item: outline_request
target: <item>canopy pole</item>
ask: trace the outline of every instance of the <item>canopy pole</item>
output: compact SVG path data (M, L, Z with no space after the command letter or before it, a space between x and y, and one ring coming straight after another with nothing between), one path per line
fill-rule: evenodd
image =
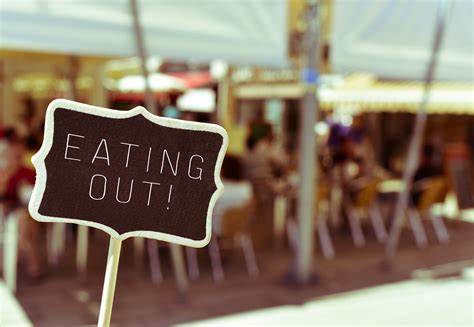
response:
M424 87L422 100L416 117L415 126L411 138L409 147L408 156L403 176L403 190L399 194L396 205L388 241L385 250L384 264L390 264L395 256L404 219L404 213L408 205L409 197L412 186L414 175L419 163L419 156L423 139L427 116L427 105L429 101L432 83L438 59L438 54L442 41L448 14L449 14L448 5L449 0L439 0L437 14L434 37L431 54L424 80Z
M317 61L318 53L318 46L317 41L319 29L318 8L318 1L310 0L307 3L307 9L306 18L307 28L305 37L306 63L302 73L301 79L305 86L305 93L302 101L302 105L300 117L300 149L299 172L300 179L298 197L297 210L299 238L300 243L297 248L296 269L295 283L304 284L309 282L312 276L314 250L314 232L313 225L314 203L316 188L317 159L316 142L316 136L314 130L318 112L318 104L316 90L316 86L318 71Z
M145 46L143 38L143 31L140 22L139 14L139 10L137 0L130 0L130 6L132 14L133 22L134 33L139 57L140 60L141 72L145 82L145 105L148 110L155 115L159 114L157 108L156 103L153 92L152 92L148 76L149 74L146 62L147 60L147 55Z

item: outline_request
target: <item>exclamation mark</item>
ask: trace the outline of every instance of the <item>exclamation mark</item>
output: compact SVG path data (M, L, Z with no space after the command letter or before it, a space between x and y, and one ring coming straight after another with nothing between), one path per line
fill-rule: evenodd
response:
M170 205L171 200L171 196L172 188L173 185L171 184L169 188L168 201L168 205L169 203ZM167 207L167 210L169 210L169 205Z

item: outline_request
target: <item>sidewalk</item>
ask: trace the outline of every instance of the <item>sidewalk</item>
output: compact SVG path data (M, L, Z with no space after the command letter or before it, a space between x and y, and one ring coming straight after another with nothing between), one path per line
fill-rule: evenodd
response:
M422 325L435 326L474 326L474 268L464 270L462 277L437 280L412 280L324 297L307 302L300 306L290 305L260 310L206 320L186 325L191 326L209 327L216 326L248 326L252 325L265 326L305 326L309 325L326 326L403 326L418 326Z
M7 327L12 326L21 327L26 327L33 326L31 322L12 293L8 290L5 284L0 280L0 326L4 326Z
M452 221L447 221L452 241L446 245L440 245L433 234L431 224L426 225L430 244L424 249L418 249L409 230L403 230L399 251L392 269L380 269L384 247L375 240L370 228L366 228L367 244L364 248L354 248L350 235L333 232L337 258L333 260L324 260L317 250L315 261L315 271L318 277L317 284L298 289L285 286L282 281L291 264L293 256L289 250L275 251L258 251L257 256L261 273L257 278L248 278L241 250L223 251L224 267L226 278L222 283L214 283L209 265L209 258L206 250L198 250L201 275L198 280L190 281L187 303L180 303L168 252L165 247L160 253L165 281L158 285L152 284L146 258L137 268L134 264L133 242L127 239L123 244L112 319L113 326L168 326L176 324L196 322L243 313L256 311L258 317L260 309L270 310L272 318L283 314L281 320L285 321L286 312L295 311L289 315L309 315L301 322L334 322L333 318L341 318L343 323L351 323L351 318L362 323L377 322L380 316L403 318L400 312L407 312L407 317L416 316L434 318L436 313L455 316L453 322L466 323L465 311L468 300L466 281L454 280L447 283L410 281L413 271L420 269L429 269L437 265L474 259L474 224ZM28 317L37 326L72 326L96 324L102 288L108 243L108 236L99 231L94 233L90 243L88 274L84 281L79 280L74 264L75 254L74 242L68 242L66 252L57 269L50 269L44 281L33 285L20 274L17 297ZM458 306L460 311L455 311L451 306ZM441 306L446 308L444 313L440 311ZM433 311L423 312L432 307ZM398 286L380 286L390 284Z

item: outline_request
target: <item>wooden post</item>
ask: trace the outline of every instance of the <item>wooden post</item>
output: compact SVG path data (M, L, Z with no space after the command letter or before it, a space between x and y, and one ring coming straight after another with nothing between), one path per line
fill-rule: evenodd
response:
M111 237L110 239L108 256L103 288L100 310L99 314L98 327L109 327L111 318L112 309L114 297L116 281L122 241Z
M182 246L177 244L171 243L168 245L170 246L171 256L173 266L175 273L176 281L180 298L183 302L186 301L187 287L188 289L188 283L183 255Z

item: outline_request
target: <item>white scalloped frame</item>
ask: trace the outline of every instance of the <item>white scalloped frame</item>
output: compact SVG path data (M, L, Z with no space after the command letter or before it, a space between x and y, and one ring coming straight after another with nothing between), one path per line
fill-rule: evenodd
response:
M228 144L228 136L226 130L220 126L213 124L192 122L156 116L147 111L144 107L139 106L127 111L120 111L107 108L99 107L63 99L58 99L51 102L48 107L46 112L44 138L43 143L40 149L32 158L32 162L36 170L36 180L32 195L29 204L29 212L34 219L43 222L56 222L71 223L88 226L99 229L107 233L112 237L119 240L124 240L130 237L142 237L159 240L191 247L205 247L209 242L211 237L212 225L212 214L215 203L223 191L224 187L220 178L220 170ZM74 111L107 118L118 119L124 119L136 116L141 115L153 123L161 126L178 129L201 131L216 133L222 136L223 140L216 163L214 173L214 180L217 188L211 197L207 211L206 224L206 234L204 239L200 240L194 240L170 234L152 231L139 230L120 234L112 228L102 224L95 222L64 217L60 217L46 216L39 213L39 207L41 203L46 186L47 172L46 174L45 160L52 146L54 131L54 113L58 108L68 110Z

